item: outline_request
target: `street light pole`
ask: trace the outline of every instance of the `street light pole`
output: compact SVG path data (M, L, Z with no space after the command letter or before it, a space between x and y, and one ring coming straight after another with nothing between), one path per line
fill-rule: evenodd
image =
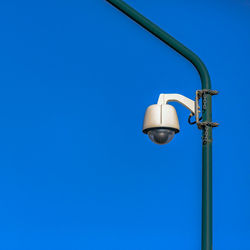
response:
M106 0L136 22L163 42L172 48L191 62L198 72L199 73L202 85L202 91L200 91L202 99L202 120L200 128L202 129L202 243L201 250L212 250L212 180L212 126L213 128L212 117L211 97L214 93L211 89L211 83L208 71L205 65L197 55L174 38L142 15L123 1L121 0Z

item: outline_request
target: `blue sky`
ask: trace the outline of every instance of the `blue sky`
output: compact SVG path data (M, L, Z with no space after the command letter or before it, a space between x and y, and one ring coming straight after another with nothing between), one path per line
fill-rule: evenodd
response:
M141 131L144 112L147 106L157 102L159 93L179 93L194 99L196 89L201 89L198 74L190 63L140 27L103 0L79 1L10 1L0 2L0 54L0 137L1 156L0 161L0 249L23 250L36 249L133 250L200 249L201 201L201 134L197 128L187 123L189 112L179 104L175 105L180 121L181 131L170 144L163 146L153 145ZM213 154L214 158L213 176L214 186L214 250L249 250L250 216L249 123L249 112L250 0L207 1L158 1L128 0L127 2L198 54L206 64L211 75L213 89L219 90L221 94L213 98L213 120L222 124L214 130Z

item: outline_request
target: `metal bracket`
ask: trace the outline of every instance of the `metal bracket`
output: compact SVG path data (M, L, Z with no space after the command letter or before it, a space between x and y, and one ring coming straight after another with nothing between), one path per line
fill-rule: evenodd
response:
M198 122L197 125L199 129L202 129L208 127L212 127L212 128L220 126L219 125L219 123L211 122Z
M203 98L202 105L203 110L206 110L207 108L207 95L212 95L210 96L217 95L218 93L218 91L208 89L204 89L202 90L198 90L196 91L195 108L195 113L196 123L199 129L201 129L204 131L203 134L202 138L203 144L206 144L208 141L209 140L208 135L208 128L211 127L218 127L219 125L218 123L205 121L204 122L200 122L199 117L199 102L200 98Z
M208 128L210 127L214 128L212 127L216 127L220 125L218 123L208 122L202 122L197 126L201 129L203 129L203 133L202 138L203 145L207 144L209 142L208 133ZM212 141L212 140L213 139L209 140Z
M212 96L215 95L217 95L219 92L215 90L205 89L201 90L197 90L196 92L196 96L198 99L199 100L201 98L203 98L202 102L202 106L203 110L206 110L207 108L207 96L208 94Z

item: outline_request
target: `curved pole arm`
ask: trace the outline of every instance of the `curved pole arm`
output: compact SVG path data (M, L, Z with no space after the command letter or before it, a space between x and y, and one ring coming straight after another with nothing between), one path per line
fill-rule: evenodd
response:
M202 61L197 55L174 38L159 27L149 20L123 1L121 0L106 0L113 5L136 22L154 35L169 46L179 53L192 63L198 72L199 73L202 84L202 88L205 89L209 89L211 88L211 84L210 77L208 71L206 67Z
M190 110L192 114L195 114L195 101L192 100L182 95L178 94L160 94L157 105L158 103L159 105L166 104L169 102L177 102L181 104L185 107Z

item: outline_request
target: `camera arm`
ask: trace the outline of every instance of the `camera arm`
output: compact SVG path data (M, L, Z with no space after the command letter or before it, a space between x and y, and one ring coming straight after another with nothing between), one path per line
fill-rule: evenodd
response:
M169 102L177 102L181 104L185 107L191 111L191 112L193 116L196 112L196 108L195 101L192 100L182 95L178 94L160 94L157 105L158 103L159 105L166 104Z

